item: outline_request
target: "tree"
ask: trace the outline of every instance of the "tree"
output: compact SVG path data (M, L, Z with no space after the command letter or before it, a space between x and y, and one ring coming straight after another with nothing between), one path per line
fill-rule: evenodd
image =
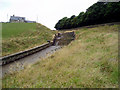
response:
M58 22L55 26L55 27L57 30L66 29L79 27L88 25L92 25L97 24L109 22L116 22L120 21L120 2L114 3L116 2L98 2L94 4L87 9L86 12L79 12L81 13L77 16L73 15L69 18L65 17L58 21Z

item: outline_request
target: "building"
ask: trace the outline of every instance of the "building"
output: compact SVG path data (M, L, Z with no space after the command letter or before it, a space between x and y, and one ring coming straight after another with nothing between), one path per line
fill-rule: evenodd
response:
M21 17L15 16L14 15L10 17L10 22L12 23L25 22L25 17Z
M13 15L14 16L11 16L9 21L11 22L9 23L21 23L19 22L24 23L36 23L36 21L31 21L25 20L25 17L21 17Z
M36 21L31 21L25 20L26 23L36 23Z

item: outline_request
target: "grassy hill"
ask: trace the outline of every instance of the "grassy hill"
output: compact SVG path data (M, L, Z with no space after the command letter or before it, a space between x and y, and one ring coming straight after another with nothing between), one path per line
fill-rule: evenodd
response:
M31 65L25 69L19 72L13 73L9 74L11 75L6 75L3 79L3 88L19 88L17 87L26 88L35 88L46 87L50 88L61 87L86 88L117 88L118 86L118 25L113 25L115 26L102 26L94 28L83 28L76 30L75 29L76 36L76 40L71 43L67 46L64 47L49 57L40 61L33 65Z
M47 42L47 40L52 40L53 36L55 33L56 32L52 31L48 28L40 24L36 23L3 23L2 26L3 27L2 30L2 56L8 55L11 54L28 49L34 47L38 45L40 45Z
M2 33L2 37L3 39L7 38L16 37L24 32L33 31L37 30L36 29L36 23L4 23L3 22L2 27L3 25L2 30L3 28Z

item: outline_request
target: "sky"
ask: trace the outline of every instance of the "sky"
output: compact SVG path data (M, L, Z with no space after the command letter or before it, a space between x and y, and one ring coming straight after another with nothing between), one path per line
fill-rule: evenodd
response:
M5 22L9 21L11 15L12 17L12 15L24 17L27 19L25 20L37 21L37 22L42 24L53 30L55 29L54 27L57 22L64 17L71 17L73 15L77 15L75 16L79 15L79 13L83 11L85 12L88 7L89 7L98 1L99 0L0 0L0 22Z

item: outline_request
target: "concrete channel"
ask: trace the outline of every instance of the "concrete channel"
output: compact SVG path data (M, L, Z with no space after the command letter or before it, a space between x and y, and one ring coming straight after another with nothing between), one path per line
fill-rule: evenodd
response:
M39 61L43 58L45 58L51 55L56 51L63 47L64 45L68 45L71 41L75 39L75 35L74 32L69 32L67 33L58 33L58 35L55 35L54 40L53 38L53 42L50 42L47 44L42 45L26 51L21 52L8 56L3 59L3 65L1 66L2 68L2 76L3 78L5 74L8 74L12 72L19 71L25 68L25 66L32 64L33 64ZM16 60L17 59L19 60ZM10 62L11 61L13 62ZM9 63L6 63L7 62Z
M2 66L2 77L6 74L16 71L18 71L24 69L24 67L28 65L33 64L39 61L43 58L45 58L49 56L62 47L60 46L51 46L39 52L35 53L31 55L20 59L16 61L10 63Z

